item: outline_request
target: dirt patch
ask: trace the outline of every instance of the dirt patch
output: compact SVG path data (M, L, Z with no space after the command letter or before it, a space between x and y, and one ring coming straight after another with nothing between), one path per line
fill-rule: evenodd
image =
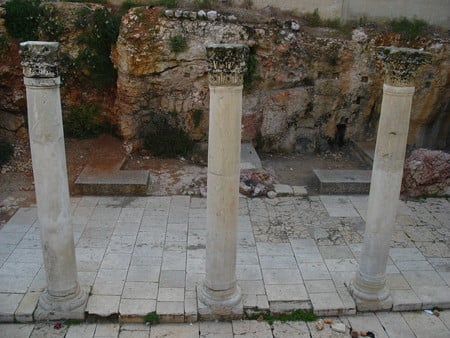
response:
M348 145L333 151L327 151L322 154L315 153L301 154L289 154L285 155L279 154L260 154L263 167L275 172L281 184L306 186L309 194L317 194L319 186L312 169L370 169L369 166L356 157L352 149Z

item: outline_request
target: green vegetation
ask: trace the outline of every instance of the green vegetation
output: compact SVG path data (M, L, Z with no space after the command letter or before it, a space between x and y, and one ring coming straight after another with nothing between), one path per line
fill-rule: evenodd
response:
M9 46L9 38L5 35L1 34L0 37L0 54L8 50Z
M318 9L316 8L313 13L309 13L305 14L303 18L309 26L316 27L325 27L337 29L341 28L340 20L338 19L325 19L321 18Z
M217 1L215 0L194 0L193 3L193 7L196 9L211 9L213 8Z
M271 325L276 321L286 322L289 321L314 321L318 318L312 311L296 310L290 313L272 314L266 312L262 312L251 315L249 318L254 320L262 318L266 321Z
M103 133L113 133L113 127L102 117L98 106L94 105L84 105L77 107L73 107L64 119L64 132L66 137L80 138L80 139L93 137Z
M179 53L185 51L188 47L188 42L185 36L181 35L170 36L169 44L170 50L175 53Z
M159 323L159 316L154 310L153 312L146 313L148 314L144 317L145 322L151 324L155 324Z
M178 0L159 0L158 3L158 5L167 7L168 8L174 8L178 6Z
M54 41L58 41L60 36L63 31L63 26L57 15L55 7L51 6L45 6L41 8L41 15L40 20L39 29L43 36L45 40Z
M416 39L420 35L424 33L428 29L428 25L425 21L415 18L410 20L405 17L399 19L395 19L390 22L391 29L395 32L400 33L406 40L410 41Z
M81 27L87 27L86 32L81 35L79 39L80 44L87 46L82 50L75 61L75 65L78 65L80 69L85 69L85 75L89 81L96 87L102 88L115 83L117 75L117 73L110 59L111 47L116 41L119 33L120 17L114 15L106 9L97 9L94 11L80 11L77 22Z
M164 158L180 156L186 156L191 152L194 145L193 141L185 131L179 127L177 122L178 118L178 114L174 113L173 114L165 113L154 113L144 133L144 147L152 152L153 155Z
M14 152L14 148L13 147L9 142L2 140L0 140L0 165L4 164L10 161L12 157Z
M10 0L5 3L6 14L5 17L5 24L8 31L11 36L20 40L21 41L38 40L38 27L40 22L42 11L40 5L42 0Z
M192 118L194 126L195 127L197 128L200 124L203 115L203 111L200 109L194 109L192 113Z
M253 85L254 83L257 64L256 53L256 48L252 45L249 50L249 55L247 61L247 69L243 79L243 87L246 92L250 91L253 89Z

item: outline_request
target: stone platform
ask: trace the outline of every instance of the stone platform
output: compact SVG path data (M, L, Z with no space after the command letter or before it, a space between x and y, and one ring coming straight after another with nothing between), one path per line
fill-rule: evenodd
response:
M121 322L142 321L147 313L155 311L164 322L186 322L199 320L196 290L205 273L206 199L183 196L161 197L107 197L86 196L71 199L79 278L82 285L91 290L86 312L87 316L119 318ZM260 311L282 312L297 309L309 309L320 315L351 315L355 313L355 306L346 286L356 272L363 235L368 196L353 196L281 197L273 199L240 199L237 265L237 278L243 293L243 303L245 312ZM450 308L450 251L449 247L450 203L445 199L428 199L417 201L401 202L388 263L387 283L392 291L395 311L428 309L433 307ZM45 275L42 261L36 207L21 208L0 231L0 322L31 322L38 297L45 287Z
M93 148L87 165L80 174L75 182L75 193L86 195L126 195L139 196L146 195L149 181L149 171L145 170L120 170L127 159L127 155L123 148L121 141L109 135L101 135L95 141L92 146Z
M324 194L368 194L370 189L371 174L372 170L341 170L335 169L331 170L321 169L314 169L313 171L319 183L319 193Z

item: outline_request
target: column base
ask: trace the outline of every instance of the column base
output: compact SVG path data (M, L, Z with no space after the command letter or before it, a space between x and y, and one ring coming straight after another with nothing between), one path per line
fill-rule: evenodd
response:
M78 286L75 293L65 296L53 296L48 294L47 290L43 293L41 295L38 302L37 308L34 313L34 320L49 320L72 319L77 319L81 320L85 319L85 310L88 299L88 292L82 289Z
M236 285L234 289L230 290L220 291L212 290L203 284L197 288L198 308L198 313L201 320L227 320L240 319L244 316L242 297L240 288Z
M393 307L393 302L390 294L390 290L385 285L381 285L363 281L357 276L354 280L353 279L348 287L350 293L355 301L356 307L358 311L380 311L389 310Z

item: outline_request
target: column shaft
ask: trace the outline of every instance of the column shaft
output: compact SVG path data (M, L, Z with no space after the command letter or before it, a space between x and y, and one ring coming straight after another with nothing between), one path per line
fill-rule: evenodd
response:
M208 148L207 209L206 277L202 285L198 290L200 316L206 319L229 318L241 317L243 310L240 290L236 282L236 259L239 201L240 155L243 76L249 49L241 45L211 45L206 48L209 67L210 97L209 142Z
M236 282L236 243L237 239L240 160L240 156L242 96L242 86L236 87L212 87L210 89L210 114L208 156L208 183L207 216L208 232L206 254L206 274L205 283L210 289L220 291L234 289Z
M358 272L350 286L350 290L355 299L358 311L371 311L389 309L393 306L389 291L386 287L386 270L391 240L397 213L408 133L412 101L415 89L412 85L416 68L429 59L429 55L420 51L390 47L379 47L379 55L387 71L383 94L371 182L365 234Z
M77 273L73 232L70 220L70 203L63 132L60 93L59 87L60 79L57 74L58 56L58 43L46 42L26 42L21 44L22 63L24 70L24 81L26 88L30 141L40 232L47 286L38 303L38 307L34 315L35 319L61 319L66 318L83 319L87 298L87 293L80 289L77 278Z

